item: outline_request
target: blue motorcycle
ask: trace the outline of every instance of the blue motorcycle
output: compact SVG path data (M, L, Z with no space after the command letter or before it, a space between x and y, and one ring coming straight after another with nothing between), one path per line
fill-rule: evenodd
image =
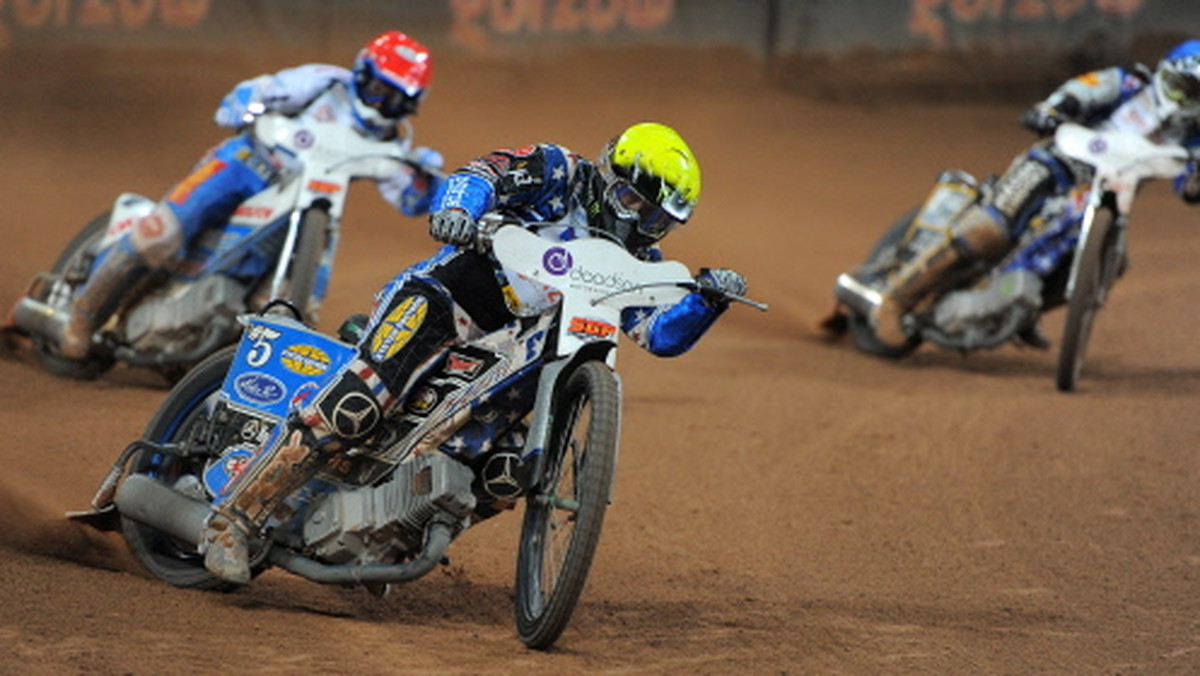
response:
M556 243L520 227L489 228L485 240L497 263L530 283L543 285L554 305L474 341L453 347L433 373L414 385L405 403L364 443L335 457L314 479L291 495L250 548L254 575L274 566L319 583L363 586L380 595L392 584L417 580L440 564L451 542L470 527L525 502L515 580L515 616L520 640L535 649L550 646L565 628L583 589L611 497L618 452L622 391L615 364L622 308L672 303L698 288L686 266L676 261L642 262L613 242L599 238ZM136 559L161 580L180 587L222 591L229 584L209 574L197 549L203 529L230 482L282 441L286 416L354 356L360 322L347 322L337 338L318 333L293 319L268 313L244 317L241 342L204 360L174 387L139 439L125 449L93 499L93 511L73 516L100 529L120 529Z

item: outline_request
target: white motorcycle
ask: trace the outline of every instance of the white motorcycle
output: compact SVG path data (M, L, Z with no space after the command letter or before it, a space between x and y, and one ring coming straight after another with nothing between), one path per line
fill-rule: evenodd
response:
M393 173L398 162L432 175L396 143L371 140L340 124L303 120L267 112L252 121L255 140L278 153L295 157L302 168L241 204L227 224L206 230L189 248L185 262L127 291L109 322L98 329L91 354L82 362L62 358L50 336L59 335L72 298L87 281L99 253L117 244L141 217L148 215L157 203L146 197L128 192L119 196L111 209L92 220L68 245L48 271L38 275L14 308L8 329L29 335L37 358L47 370L62 376L84 379L97 377L118 362L157 370L172 381L218 349L235 341L242 330L235 319L242 313L256 311L275 298L289 301L307 321L314 322L331 275L340 235L340 223L351 181L360 178L380 178Z
M1127 262L1126 227L1137 189L1145 180L1173 178L1185 170L1190 151L1180 145L1155 143L1138 134L1091 129L1067 122L1056 129L1055 142L1063 153L1093 167L1093 181L1073 187L1066 195L1045 201L1038 211L1027 218L1034 224L1007 257L985 269L971 269L942 285L942 290L923 301L903 320L909 339L901 346L886 345L876 338L869 317L892 270L918 252L952 237L955 220L989 188L962 171L945 171L923 205L901 218L886 231L862 265L853 274L841 274L834 287L839 306L822 324L832 332L848 331L858 350L886 358L903 358L925 341L958 352L995 348L1008 343L1030 344L1030 331L1046 311L1065 305L1067 309L1057 368L1057 388L1062 391L1073 390L1079 378L1090 333L1096 315ZM1025 249L1042 245L1039 239L1046 231L1073 243L1073 254L1060 257L1048 274L1032 268ZM1038 347L1048 345L1034 335Z

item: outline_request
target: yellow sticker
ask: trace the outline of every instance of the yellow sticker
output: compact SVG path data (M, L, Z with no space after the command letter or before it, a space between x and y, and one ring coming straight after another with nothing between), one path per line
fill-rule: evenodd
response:
M298 374L309 376L322 374L328 370L331 362L330 358L322 349L311 345L301 344L288 347L282 352L280 358L283 365L290 370Z
M372 356L377 361L385 361L405 346L422 324L428 311L428 300L420 296L412 296L401 302L381 323L374 332L371 343Z

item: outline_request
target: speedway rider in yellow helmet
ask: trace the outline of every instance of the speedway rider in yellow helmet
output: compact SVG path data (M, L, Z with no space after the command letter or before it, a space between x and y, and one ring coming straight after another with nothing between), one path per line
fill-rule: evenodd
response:
M652 122L633 125L609 142L595 164L561 146L543 143L514 150L497 150L472 161L446 178L431 207L431 236L449 245L398 275L377 294L373 314L361 334L357 358L341 370L327 387L302 402L289 421L288 442L268 451L273 456L257 464L255 474L239 477L225 496L205 535L205 563L211 573L238 584L249 580L246 538L259 530L282 500L349 444L366 437L404 401L412 385L432 368L438 368L453 345L511 326L514 321L552 309L559 298L551 289L527 278L509 277L474 247L480 216L493 211L525 224L546 224L533 229L539 235L559 242L591 237L609 237L643 260L660 260L658 241L690 218L701 192L701 171L692 150L672 128ZM654 355L673 356L688 351L726 309L728 301L708 289L744 296L747 284L741 275L729 269L702 269L696 279L702 289L671 305L625 309L621 329ZM620 288L621 280L599 278L595 282ZM576 265L570 274L590 274Z

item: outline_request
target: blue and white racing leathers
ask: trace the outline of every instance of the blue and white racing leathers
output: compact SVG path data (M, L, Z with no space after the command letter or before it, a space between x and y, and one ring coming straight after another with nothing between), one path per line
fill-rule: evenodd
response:
M337 422L351 417L339 414L339 406L348 401L373 403L368 418L381 421L400 403L419 378L437 365L451 346L497 330L515 320L516 314L529 315L548 309L555 300L541 287L521 278L505 278L487 257L465 247L446 246L430 258L405 270L380 291L369 323L360 342L358 356L298 411L300 420L313 431L318 444L332 451L348 440L366 437L374 428L343 428ZM435 197L431 211L460 207L477 219L488 211L498 211L527 223L554 223L537 231L539 236L564 241L591 236L587 227L598 224L602 186L594 165L561 146L545 144L515 150L500 150L476 159L448 177ZM725 310L727 304L711 302L694 292L677 303L659 307L626 308L621 327L638 344L657 356L673 356L687 352ZM657 246L633 252L645 260L661 260ZM394 347L398 333L403 333L403 346Z

